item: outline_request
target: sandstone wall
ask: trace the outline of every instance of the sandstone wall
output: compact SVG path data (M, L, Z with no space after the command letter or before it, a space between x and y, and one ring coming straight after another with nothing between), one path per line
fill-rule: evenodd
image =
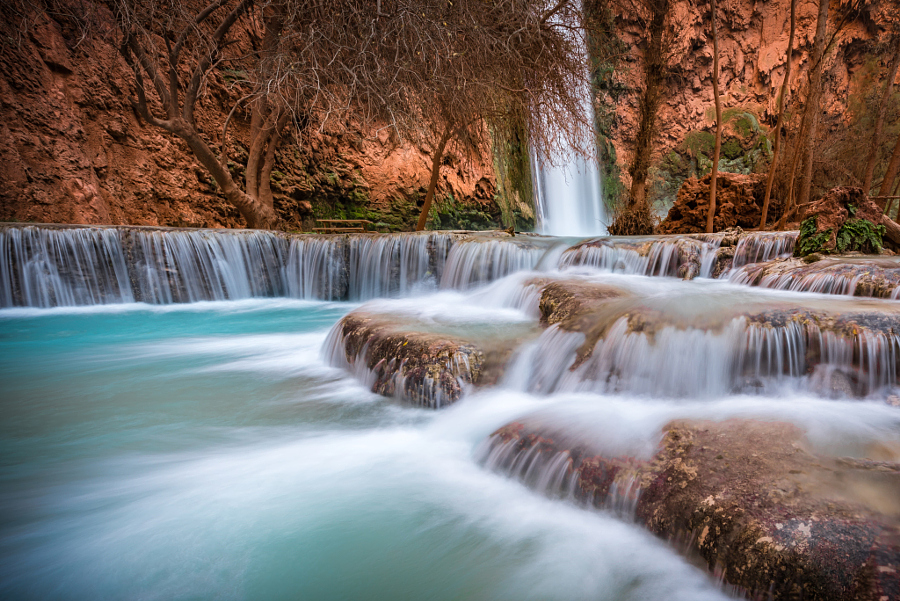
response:
M138 120L128 101L133 88L131 73L115 49L102 35L82 37L76 22L64 15L40 13L25 28L6 22L0 42L0 220L94 224L183 225L207 227L241 227L244 221L218 192L217 187L180 140ZM350 131L319 137L308 144L284 143L273 177L277 210L292 228L311 228L315 217L366 217L391 229L409 229L418 217L417 201L421 203L430 173L428 150L392 139L386 130L376 134ZM500 212L494 201L495 183L490 153L484 158L468 157L452 149L442 168L438 196L457 200L457 212L498 220ZM198 123L214 147L220 143L222 124L240 94L231 87L227 70L214 71L198 109ZM229 133L229 156L239 159L245 151L249 125L238 110Z
M777 116L777 96L784 77L789 29L790 0L727 0L719 2L720 83L726 120L726 136L733 138L732 148L723 148L727 169L737 172L765 171L768 159L759 150L760 134L767 135L774 126ZM671 18L676 36L670 51L671 76L659 115L654 145L656 195L673 199L682 178L703 173L710 163L706 157L697 158L709 141L715 129L712 78L713 59L709 2L697 0L674 0ZM882 58L898 10L895 2L880 0L861 3L861 9L846 18L848 2L831 2L827 39L842 25L826 58L825 93L820 131L826 134L858 117L859 103L881 83L887 60ZM638 99L642 85L641 59L645 46L646 26L636 13L624 11L614 17L614 30L627 49L613 76L613 94L601 93L599 101L614 110L609 136L626 186L630 185L627 169L638 125ZM815 28L817 0L797 0L797 33L795 37L788 111L799 117L789 125L794 127L799 120ZM851 172L845 184L856 185ZM678 180L667 185L665 178Z

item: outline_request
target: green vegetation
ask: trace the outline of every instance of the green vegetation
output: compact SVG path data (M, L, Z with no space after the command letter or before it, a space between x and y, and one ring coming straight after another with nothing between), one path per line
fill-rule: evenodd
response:
M617 161L616 150L611 140L617 123L616 105L626 88L615 76L622 57L627 55L628 47L616 34L615 14L610 5L594 0L586 0L583 4L588 23L588 46L591 59L591 85L596 99L594 125L596 134L598 155L603 196L610 213L622 198L625 190Z
M531 162L528 142L523 120L508 116L504 123L497 124L492 130L492 145L495 171L497 178L497 193L494 199L501 212L501 222L504 227L512 227L517 231L533 231L535 224Z
M835 238L835 249L827 248L832 236L832 230L828 229L817 233L817 216L812 216L802 222L799 236L793 256L802 257L816 253L828 254L833 252L840 253L858 251L869 254L878 253L882 248L885 231L884 226L872 224L870 221L862 219L849 219L840 228Z
M486 230L497 229L501 226L496 219L489 214L482 211L475 206L457 203L451 193L445 198L439 199L432 205L430 215L430 230Z
M877 253L882 249L885 227L881 225L874 225L870 221L862 219L852 219L847 221L841 226L836 238L836 247L838 252L860 251L867 254Z

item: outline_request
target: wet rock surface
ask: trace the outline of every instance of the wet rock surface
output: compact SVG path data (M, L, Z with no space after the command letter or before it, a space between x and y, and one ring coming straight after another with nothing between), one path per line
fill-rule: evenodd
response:
M517 477L549 494L567 496L592 506L630 512L636 521L702 560L711 570L753 599L895 599L900 592L900 463L836 458L813 452L802 431L792 424L746 420L673 422L664 427L661 441L651 457L620 456L597 453L599 442L582 433L574 434L548 420L536 418L509 423L492 434L481 448L482 460L492 469Z
M882 298L896 298L900 284L900 259L889 257L860 256L856 257L815 257L814 261L792 258L775 260L746 266L738 273L732 274L731 280L738 283L769 288Z
M519 332L514 330L506 337L492 337L489 342L466 336L432 331L421 325L402 321L393 316L359 310L346 315L333 329L326 344L332 365L344 367L352 371L376 393L431 408L440 408L459 401L468 388L496 384L518 340Z
M373 392L436 408L454 403L462 396L464 387L476 384L482 375L484 352L472 344L451 336L398 331L389 321L374 315L354 313L342 319L332 334L338 337L336 352L343 354L343 360L354 370L364 369L366 383L370 385Z

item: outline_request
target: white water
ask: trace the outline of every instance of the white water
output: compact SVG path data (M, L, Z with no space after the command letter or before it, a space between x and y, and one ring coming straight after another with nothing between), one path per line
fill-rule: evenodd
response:
M538 221L538 231L546 235L579 237L603 235L607 232L608 218L603 200L599 171L594 159L588 159L578 156L563 156L550 159L541 166L535 167L534 188L534 195ZM533 159L533 164L537 165L538 161L536 155Z
M182 235L83 228L58 231L11 227L0 231L0 299L0 412L0 599L548 599L728 599L722 585L628 520L629 491L620 491L605 511L586 508L566 494L563 463L515 468L516 457L491 456L490 433L513 420L538 418L594 441L607 453L652 456L663 426L674 418L787 420L803 429L816 453L900 461L900 408L887 402L900 392L900 335L846 329L841 335L786 316L814 310L836 319L892 318L897 302L754 289L720 280L681 281L704 273L717 242L649 240L639 253L631 240L569 247L570 242L525 236L458 241L449 234L290 239L263 233L175 232ZM369 392L370 373L340 356L335 323L351 310L388 317L401 329L513 345L500 382L481 390L466 386L461 400L436 412ZM609 325L581 366L573 363L586 334L538 325L540 278L572 279L620 292L590 322ZM743 312L782 311L768 324L749 322ZM625 327L629 316L646 317L647 329ZM364 304L309 299L372 298Z

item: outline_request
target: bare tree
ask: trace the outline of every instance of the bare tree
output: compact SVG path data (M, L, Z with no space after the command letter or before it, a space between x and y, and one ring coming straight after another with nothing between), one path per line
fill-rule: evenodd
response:
M892 154L879 190L880 196L887 196L891 195L898 172L900 172L900 135L898 135ZM894 201L887 204L886 212L890 214Z
M719 61L716 4L716 0L711 0L711 12L713 47L713 71L712 78L716 120L716 126L715 143L712 163L710 185L710 197L706 228L707 233L714 233L714 219L716 208L716 192L718 165L720 156L722 135L722 121L721 100L719 88Z
M879 157L881 146L881 137L884 126L885 117L897 72L900 65L900 33L893 39L894 52L888 68L885 82L872 135L872 140L867 157L863 186L863 192L868 195L871 188L875 170Z
M777 101L778 113L775 129L775 139L772 158L768 173L759 228L761 230L765 229L773 184L776 175L782 137L782 130L784 118L785 99L789 89L794 40L796 27L796 8L797 0L791 0L790 17L790 27L786 57L785 74Z
M822 77L824 69L825 41L829 4L829 0L819 0L819 9L811 59L811 72L809 76L809 83L801 126L801 131L798 141L799 154L801 158L801 177L798 204L803 205L808 202L812 183L813 147L812 142L814 138L820 111L820 99L822 91Z
M587 90L588 66L584 50L584 24L579 5L571 0L497 0L488 3L475 0L463 0L451 3L444 0L384 0L381 7L389 16L384 40L377 51L392 77L386 83L395 93L389 100L398 133L432 147L431 175L416 230L425 229L439 179L441 163L447 149L453 144L464 153L486 152L490 141L486 122L490 122L496 137L507 124L523 123L529 143L547 151L569 146L590 154L594 139L584 108L587 100L579 91Z
M656 120L665 87L665 83L668 73L667 29L670 9L670 0L643 0L637 10L649 14L648 31L648 42L643 57L644 87L639 102L639 124L635 142L634 153L628 170L632 180L629 204L633 207L647 205L647 182L651 160L652 142L656 129Z
M176 1L155 4L121 0L114 5L121 32L120 52L134 72L135 94L131 104L143 120L184 140L198 161L212 176L229 202L238 209L250 227L274 227L277 223L269 181L281 135L289 116L287 103L256 89L251 102L252 128L243 189L229 170L225 153L217 154L198 126L195 109L210 70L230 59L223 51L233 43L236 25L247 18L254 7L263 28L261 45L255 53L255 64L260 65L277 53L278 39L287 18L287 6L278 3L256 9L252 0L215 0L204 7Z
M400 139L433 146L432 171L419 228L423 228L438 180L441 160L451 140L467 152L485 151L487 141L484 120L509 110L525 116L529 138L547 146L576 142L586 120L578 94L580 78L586 78L585 58L576 53L583 30L580 11L571 0L399 0L322 2L318 0L215 0L204 6L192 0L161 0L155 4L130 0L114 0L123 40L120 50L134 71L136 88L135 109L147 122L182 138L219 185L228 200L238 208L251 227L272 227L277 221L269 182L277 151L289 123L295 136L332 127L344 127L351 118L361 127L390 127ZM239 84L244 93L240 110L250 111L250 138L242 183L229 171L225 145L229 122L240 109L235 104L221 134L222 153L214 153L209 141L213 133L201 131L193 112L210 71L225 64L245 74Z

